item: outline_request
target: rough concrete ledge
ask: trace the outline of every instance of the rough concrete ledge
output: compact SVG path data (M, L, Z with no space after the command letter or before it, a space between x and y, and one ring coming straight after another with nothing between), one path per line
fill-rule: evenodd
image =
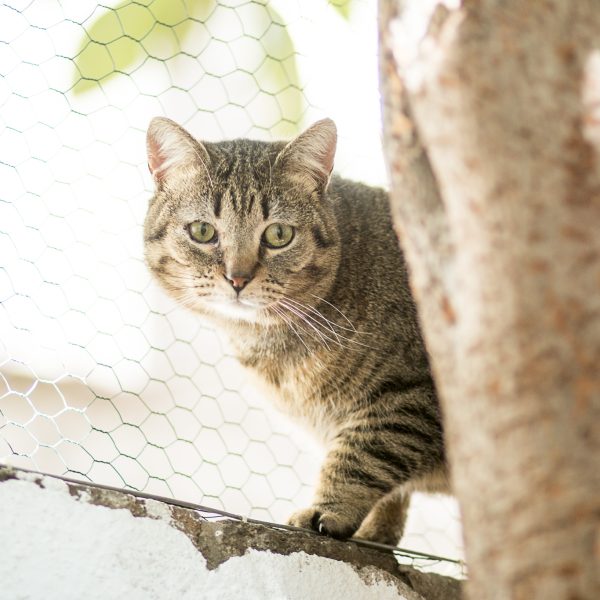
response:
M242 598L247 599L289 598L307 600L314 598L432 600L459 600L461 583L451 578L421 572L398 564L392 554L306 532L294 532L231 520L208 521L196 511L138 497L124 491L107 490L91 484L67 482L62 479L0 466L0 539L4 538L0 552L0 579L4 592L24 599L51 598L109 598L116 597L208 599Z

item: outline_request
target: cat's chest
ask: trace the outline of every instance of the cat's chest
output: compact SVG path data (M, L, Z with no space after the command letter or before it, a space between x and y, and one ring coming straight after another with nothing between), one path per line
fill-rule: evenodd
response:
M323 381L325 374L326 366L321 363L318 356L312 356L288 366L281 360L279 364L271 362L264 364L255 364L249 367L254 384L264 395L273 404L281 411L309 430L319 441L326 442L332 438L342 419L339 403L323 393Z

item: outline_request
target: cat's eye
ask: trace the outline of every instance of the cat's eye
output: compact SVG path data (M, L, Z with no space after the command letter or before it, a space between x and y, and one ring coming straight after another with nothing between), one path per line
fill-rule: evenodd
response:
M294 234L294 230L292 226L280 223L273 223L266 228L263 234L262 239L263 244L271 248L282 248L288 245L292 241Z
M206 222L194 221L188 225L188 231L191 238L195 241L201 243L208 243L216 241L216 232L214 227L210 224Z

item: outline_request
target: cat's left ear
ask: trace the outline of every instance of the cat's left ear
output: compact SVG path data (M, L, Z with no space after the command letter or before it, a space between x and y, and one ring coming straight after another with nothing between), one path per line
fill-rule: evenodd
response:
M286 172L290 176L313 190L316 189L325 190L329 182L333 168L337 139L337 132L335 124L331 119L324 119L315 123L292 141L281 151L276 160L276 165L280 165Z

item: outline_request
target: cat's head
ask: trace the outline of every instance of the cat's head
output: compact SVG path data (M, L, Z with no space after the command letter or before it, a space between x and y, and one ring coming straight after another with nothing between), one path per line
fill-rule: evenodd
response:
M147 138L148 161L156 189L145 222L145 255L148 266L164 288L181 303L193 309L223 319L269 324L293 317L295 311L305 310L326 294L334 279L339 261L339 236L330 199L327 192L336 147L336 128L331 120L320 120L291 142L262 142L243 139L217 143L201 143L173 121L159 116L150 123Z

